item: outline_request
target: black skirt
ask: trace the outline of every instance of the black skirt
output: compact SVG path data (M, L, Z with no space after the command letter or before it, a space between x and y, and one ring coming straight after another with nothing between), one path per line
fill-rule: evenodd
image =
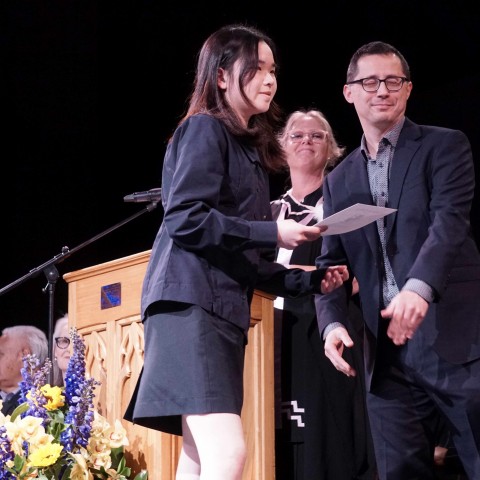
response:
M234 324L206 311L199 306L174 302L157 302L148 309L144 324L145 353L143 368L124 418L136 424L175 435L182 435L181 416L188 414L231 413L240 415L243 403L243 378L246 338L244 331Z

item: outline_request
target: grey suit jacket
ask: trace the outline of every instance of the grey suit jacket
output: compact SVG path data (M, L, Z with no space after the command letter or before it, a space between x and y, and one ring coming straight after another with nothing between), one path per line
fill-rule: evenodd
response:
M475 187L474 168L470 144L465 135L457 130L415 124L407 118L399 138L392 162L389 186L389 206L399 211L386 217L387 252L399 290L410 277L422 280L434 288L435 298L420 328L433 348L447 361L460 364L480 357L480 256L475 242L471 235L470 212ZM375 358L381 303L381 249L375 222L363 228L346 234L325 236L321 256L317 258L317 267L346 262L359 283L361 303L366 327L365 336L366 383L370 382L375 362L380 360ZM326 217L357 202L372 204L365 158L359 148L346 157L326 178L324 184L324 213ZM330 322L345 322L347 289L341 288L328 295L315 297L319 327L321 332Z

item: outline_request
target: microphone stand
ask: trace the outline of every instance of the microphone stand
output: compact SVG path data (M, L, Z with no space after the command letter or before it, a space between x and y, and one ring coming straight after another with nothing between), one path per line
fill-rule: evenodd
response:
M45 293L48 292L49 298L48 338L48 357L53 361L53 352L54 312L54 296L56 284L59 277L59 273L55 265L63 261L79 250L126 224L143 214L154 210L157 206L158 201L153 201L142 210L96 235L90 239L71 249L66 246L62 247L61 253L44 263L32 269L25 275L6 286L0 289L0 295L5 293L22 284L27 280L36 276L43 271L47 279L47 285L41 290ZM53 369L50 370L50 385L53 381Z

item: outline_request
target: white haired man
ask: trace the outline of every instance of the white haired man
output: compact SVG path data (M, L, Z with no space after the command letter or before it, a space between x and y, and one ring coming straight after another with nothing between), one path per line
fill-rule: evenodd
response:
M5 415L10 415L18 405L20 400L20 388L19 384L22 380L21 370L23 366L23 356L30 354L34 354L39 360L42 365L48 354L48 341L44 332L40 329L31 325L18 325L3 329L0 339L0 395L3 402L1 412Z

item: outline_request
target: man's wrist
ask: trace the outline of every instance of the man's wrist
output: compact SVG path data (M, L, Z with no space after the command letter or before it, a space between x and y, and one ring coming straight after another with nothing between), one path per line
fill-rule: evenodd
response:
M433 302L434 296L434 292L432 288L425 282L421 280L413 278L409 278L406 282L402 290L412 291L420 296L429 303Z
M344 327L344 325L342 323L338 322L333 322L326 326L323 332L323 337L322 335L323 340L325 340L327 335L333 330L336 328L340 327Z

